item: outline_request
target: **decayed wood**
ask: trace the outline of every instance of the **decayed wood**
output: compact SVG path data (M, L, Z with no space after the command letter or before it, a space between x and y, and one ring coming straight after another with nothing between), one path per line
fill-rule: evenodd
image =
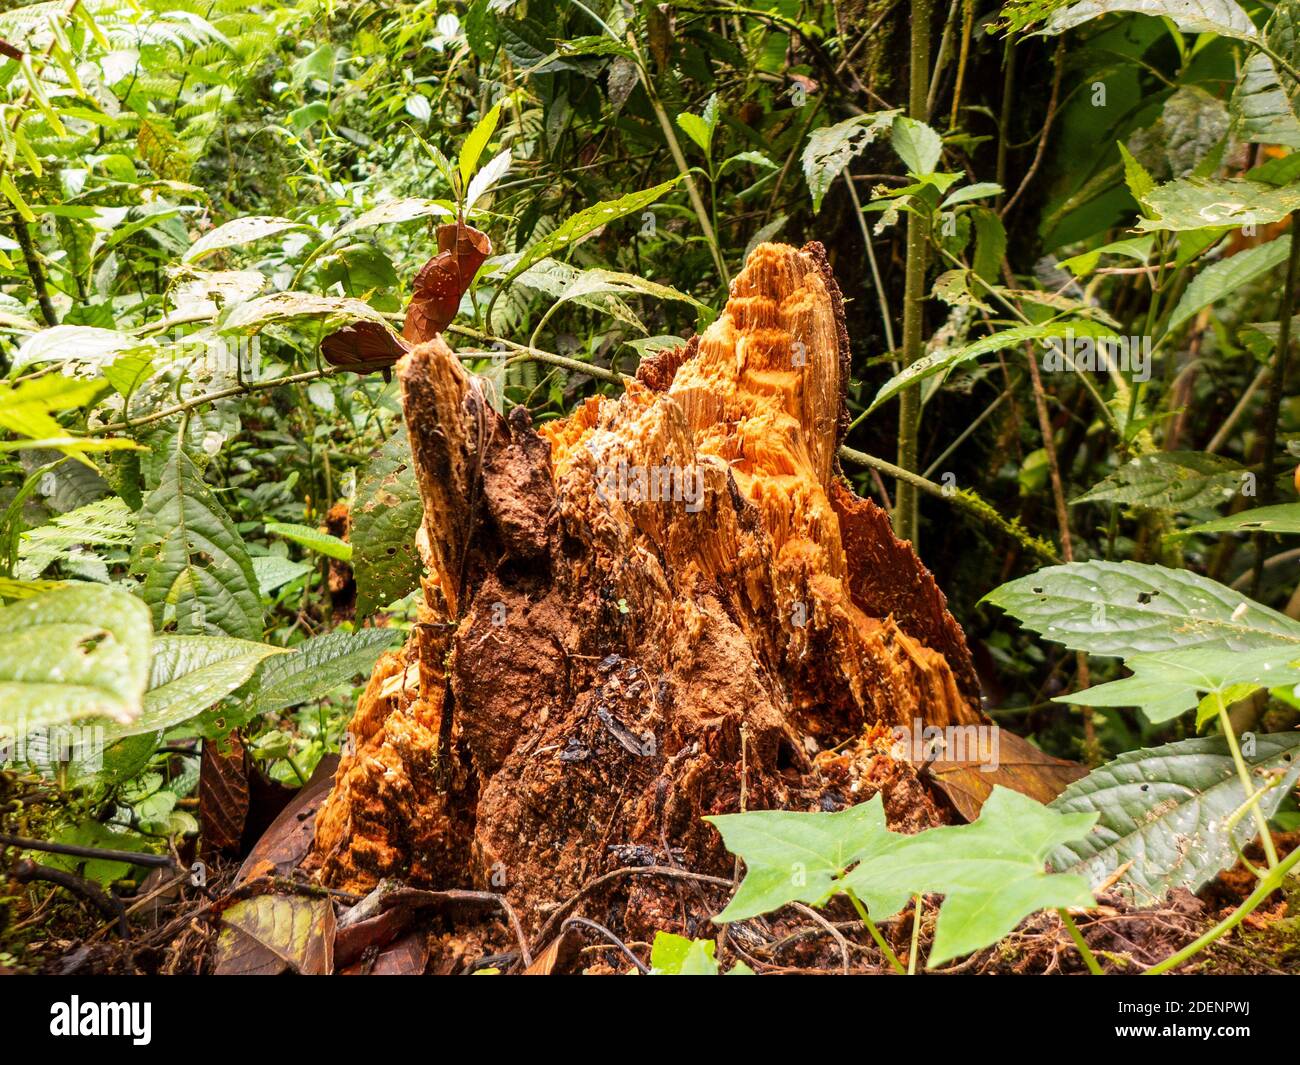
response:
M381 659L359 704L334 791L318 817L314 862L327 883L364 891L385 875L448 887L488 887L507 895L530 930L588 879L623 864L680 865L702 872L730 872L731 862L704 816L746 808L836 809L882 792L891 822L910 831L947 817L912 762L891 757L891 725L985 724L966 641L931 576L873 503L855 496L837 468L848 354L840 297L820 248L763 244L753 252L722 315L696 340L646 361L621 398L590 398L570 418L533 430L522 408L500 417L440 338L415 347L397 366L425 518L420 540L427 568L420 621L406 647ZM621 897L623 930L638 935L681 922L678 885L630 877Z

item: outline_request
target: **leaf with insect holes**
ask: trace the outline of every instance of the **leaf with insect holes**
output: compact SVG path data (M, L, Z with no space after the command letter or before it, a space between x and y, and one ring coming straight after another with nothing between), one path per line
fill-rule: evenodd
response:
M148 679L152 630L147 606L125 590L94 584L76 583L31 596L0 609L0 736L13 736L17 731L43 728L94 716L107 716L124 723L139 716Z
M1181 232L1216 227L1264 226L1283 220L1300 207L1300 186L1276 187L1262 182L1239 178L1211 179L1188 177L1157 186L1141 199L1151 216L1137 219L1136 228L1143 231L1165 230Z
M418 587L422 567L414 541L423 518L423 505L417 488L409 443L404 428L392 436L372 458L361 475L352 512L353 567L357 588L357 618L365 618L378 609L396 602Z
M1223 736L1180 741L1156 748L1128 751L1069 786L1051 805L1064 814L1094 813L1099 822L1088 835L1059 845L1048 857L1053 869L1083 874L1097 888L1126 863L1133 861L1120 883L1135 892L1138 906L1160 902L1167 891L1179 887L1195 891L1237 860L1237 849L1245 846L1258 831L1251 816L1239 816L1230 829L1227 821L1239 812L1247 798L1227 743ZM1300 775L1300 733L1254 734L1243 753L1255 789L1271 780L1276 783L1258 801L1265 816L1271 818Z
M1282 653L1300 649L1300 623L1208 578L1187 571L1134 562L1110 562L1097 560L1049 567L1007 583L989 593L984 599L1016 617L1025 627L1071 649L1104 655L1120 656L1195 647L1206 650L1245 651L1276 646Z
M131 559L131 573L144 577L140 595L153 611L155 626L161 628L172 609L179 633L204 635L215 632L256 641L262 636L262 607L255 574L243 540L177 437L168 440L168 459L161 472L159 485L146 499L139 515Z
M810 135L802 155L802 167L812 200L814 213L819 212L823 200L832 183L850 162L870 145L880 133L889 130L900 111L893 110L857 116L836 124L816 129Z
M915 894L944 894L927 963L928 969L992 944L1014 929L1023 918L1041 909L1096 904L1085 878L1076 874L1050 874L1043 869L1047 855L1059 847L1086 836L1098 818L1096 812L1061 813L1007 788L996 787L984 804L979 819L971 824L929 829L911 836L900 836L883 852L867 856L843 878L843 884L861 897L882 900L880 915L895 912Z

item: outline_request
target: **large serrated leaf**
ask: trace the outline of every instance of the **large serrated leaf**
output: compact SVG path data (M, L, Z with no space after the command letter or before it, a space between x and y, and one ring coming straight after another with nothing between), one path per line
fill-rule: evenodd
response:
M1246 60L1235 86L1231 100L1231 110L1238 134L1248 142L1284 145L1293 148L1300 147L1300 125L1272 61L1262 53L1254 53Z
M1072 504L1107 502L1177 512L1201 509L1221 504L1236 494L1242 483L1243 469L1237 462L1214 454L1199 452L1155 452L1131 460L1074 500Z
M1083 873L1096 887L1132 858L1133 864L1122 880L1137 890L1139 904L1159 901L1170 888L1182 887L1195 891L1237 859L1236 846L1244 847L1258 830L1249 816L1239 818L1230 835L1225 822L1243 805L1246 797L1226 741L1221 736L1181 741L1157 748L1129 751L1070 786L1051 806L1065 813L1098 813L1099 823L1084 839L1059 845L1048 858L1053 868ZM1300 774L1300 734L1262 734L1249 737L1243 753L1256 781L1262 783L1269 772L1279 773L1278 783L1259 800L1266 815L1271 816Z
M1263 226L1280 221L1300 207L1300 186L1277 187L1262 182L1239 178L1211 179L1188 177L1159 185L1142 199L1151 216L1137 219L1136 228L1140 230L1170 230L1179 232L1217 227Z
M802 155L802 167L812 200L814 213L819 212L823 200L833 181L848 164L871 144L879 134L890 127L900 111L894 110L857 116L836 124L816 129L810 135Z
M1286 261L1290 250L1291 236L1287 234L1265 244L1244 250L1228 258L1207 266L1188 285L1170 317L1167 328L1171 331L1177 328L1204 308L1222 299L1237 289L1269 273Z
M423 517L423 510L416 483L408 439L404 429L390 438L370 461L359 484L352 514L353 569L357 587L357 618L365 618L381 607L397 601L418 587L421 570L421 563L415 545L415 537Z
M398 629L363 629L356 633L332 632L305 641L288 654L275 656L261 665L247 694L253 714L268 713L309 702L324 697L359 674L369 672L381 653L395 644L403 635Z
M92 584L73 584L39 594L0 609L0 735L11 735L20 729L44 728L91 716L105 716L127 723L140 714L149 671L151 628L147 606L124 590Z
M1072 649L1117 656L1194 647L1232 652L1275 646L1284 651L1300 647L1300 623L1217 582L1188 571L1132 562L1089 561L1050 567L1000 586L984 598L1012 614L1026 627Z
M110 741L172 727L202 712L246 683L264 658L284 651L269 645L226 637L184 636L165 634L154 638L149 687L144 696L142 714L129 724L109 724L105 729Z
M162 471L158 488L146 499L139 516L132 558L132 572L143 576L142 595L153 611L155 625L162 628L168 606L173 607L178 633L203 634L215 631L256 642L262 634L262 610L256 575L243 542L231 520L203 480L201 474L178 440L171 440L169 457Z

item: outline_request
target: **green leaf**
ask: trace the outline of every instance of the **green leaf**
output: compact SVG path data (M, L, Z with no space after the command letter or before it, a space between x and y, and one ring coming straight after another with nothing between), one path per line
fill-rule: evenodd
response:
M366 629L353 633L337 631L311 638L293 649L291 653L273 657L261 665L246 696L250 699L253 715L269 713L323 698L359 674L368 673L382 652L393 646L403 636L399 630L386 629Z
M500 117L501 105L497 104L490 109L477 124L462 144L458 159L458 167L462 188L467 187L478 165L478 161L496 129Z
M112 330L88 326L60 325L37 332L23 342L14 356L11 372L23 370L30 366L51 362L77 362L98 366L111 359L124 349L139 346L139 341L129 335Z
M814 130L810 135L802 156L802 167L812 200L814 213L819 212L824 197L835 179L853 159L868 147L880 133L890 128L900 111L893 110L857 116L836 124Z
M132 554L131 571L144 577L142 596L152 609L155 626L162 628L169 606L173 608L178 632L196 634L215 632L257 641L262 633L262 607L256 577L246 549L230 518L202 479L202 474L185 452L179 438L168 442L169 453L157 489L148 496L140 513Z
M1300 185L1277 187L1265 183L1243 179L1208 179L1188 177L1157 186L1142 201L1152 216L1137 220L1136 228L1143 231L1158 230L1185 231L1216 227L1264 226L1281 220L1300 207Z
M404 429L391 437L369 462L359 482L352 514L353 569L357 587L357 617L362 620L379 608L397 601L418 587L422 568L415 544L415 537L423 518L423 508L416 483L409 443Z
M614 200L600 202L569 217L548 235L530 246L518 259L501 282L503 287L536 262L551 256L580 241L605 225L625 216L639 211L658 200L675 186L680 179L675 178L643 191L629 194Z
M1140 708L1149 721L1156 725L1177 717L1186 711L1201 706L1198 727L1214 715L1218 699L1231 690L1230 702L1243 698L1260 688L1290 686L1300 683L1300 648L1267 647L1244 652L1195 647L1179 650L1127 655L1125 665L1134 675L1055 698L1059 702L1093 706Z
M1001 194L1004 190L1001 185L994 182L978 182L960 188L949 195L941 204L941 208L949 208L959 204L987 197Z
M717 94L713 93L708 100L701 117L687 112L676 115L677 124L703 152L706 158L711 157L711 144L718 121L718 105Z
M1237 860L1237 847L1244 847L1257 832L1252 818L1242 815L1229 832L1228 821L1247 799L1224 737L1190 739L1155 748L1129 751L1070 785L1050 806L1065 813L1096 813L1099 823L1087 837L1061 845L1048 858L1054 869L1085 874L1096 888L1128 861L1134 862L1121 881L1135 889L1139 906L1161 901L1168 890L1181 887L1195 891ZM1265 815L1271 817L1300 774L1300 733L1250 735L1242 752L1256 788L1271 777L1278 782L1259 799Z
M1156 185L1155 181L1121 141L1118 145L1123 163L1126 184L1134 198L1140 204L1144 202L1146 197L1155 189Z
M392 329L384 315L362 300L351 297L330 297L295 291L268 294L225 309L216 324L219 332L251 335L270 325L307 319L321 322L321 335L359 320L373 322L392 333Z
M675 934L657 931L653 942L651 952L652 975L719 975L719 966L715 956L716 944L710 940L693 940Z
M143 714L127 725L111 724L105 727L111 742L126 737L170 728L202 712L246 683L263 660L272 655L284 653L283 649L264 644L225 637L163 635L154 638L149 683L143 702Z
M1286 234L1267 243L1246 249L1206 267L1188 285L1174 310L1166 328L1172 331L1197 314L1201 309L1219 301L1237 289L1273 271L1288 258L1292 235Z
M1257 52L1248 57L1234 87L1230 108L1238 135L1248 142L1284 145L1293 148L1300 147L1300 123L1283 87L1273 62L1263 54Z
M1210 33L1243 40L1252 40L1258 37L1258 31L1242 7L1232 0L1083 0L1066 8L1054 11L1041 32L1048 35L1056 35L1100 16L1113 13L1136 13L1170 19L1178 29L1188 33Z
M338 537L323 532L317 529L299 524L274 522L266 522L264 527L267 534L276 535L299 544L313 551L331 558L346 562L352 559L352 546Z
M1273 534L1300 534L1300 503L1288 503L1255 508L1181 529L1169 534L1176 537L1231 532L1263 532Z
M1236 462L1215 454L1179 451L1175 452L1157 452L1137 457L1119 468L1079 497L1071 501L1072 505L1106 502L1176 512L1198 510L1221 504L1235 495L1242 485L1245 471Z
M944 894L926 967L931 968L994 943L1013 930L1025 916L1045 908L1095 905L1087 880L1076 874L1049 874L1043 870L1047 855L1065 844L1085 837L1098 818L1095 812L1061 813L1007 788L995 786L975 823L932 829L910 836L900 836L887 851L865 859L844 877L844 884L861 897L889 898L884 910L918 893Z
M251 560L261 595L265 597L269 596L281 587L313 571L314 567L308 563L289 559L283 555L270 555L253 556Z
M110 496L56 516L47 524L25 531L19 541L17 576L26 579L36 579L54 562L67 556L72 549L81 545L124 546L131 544L135 534L136 516L122 499L116 496Z
M147 606L126 591L101 585L77 583L27 598L0 609L0 735L66 723L85 717L104 716L126 723L141 714L148 675L152 633Z
M250 216L230 221L205 234L192 244L182 257L183 263L193 263L216 251L234 247L240 247L291 229L312 229L313 227L284 218L271 216Z
M366 211L334 232L329 240L334 242L361 230L383 225L400 223L430 216L446 218L454 217L454 211L440 201L422 198L403 198L388 201Z
M1109 562L1097 560L1050 567L1000 586L984 598L1016 617L1024 626L1071 649L1115 656L1197 647L1209 650L1243 651L1276 646L1284 651L1300 646L1300 623L1274 611L1217 582L1191 572L1135 562Z
M999 331L962 347L950 349L942 348L918 359L909 367L882 385L868 410L873 411L912 384L989 354L1030 342L1072 336L1111 337L1115 335L1111 329L1086 320L1061 320L1038 325L1022 325Z
M1144 237L1132 238L1108 243L1090 251L1082 253L1060 261L1059 266L1070 271L1077 277L1082 277L1096 269L1103 254L1121 255L1144 265L1149 259L1154 241L1153 235Z
M882 800L878 794L868 801L842 811L831 813L764 811L706 817L720 832L728 850L745 860L745 878L727 907L713 919L719 923L738 921L766 913L796 900L818 906L838 890L837 881L855 863L890 846L899 837L887 830ZM891 909L875 897L875 891L859 893L870 912L881 918L892 915L907 897L907 892Z
M937 169L942 151L942 140L938 133L923 122L900 114L894 120L891 132L891 143L896 153L913 176L920 177L934 173Z

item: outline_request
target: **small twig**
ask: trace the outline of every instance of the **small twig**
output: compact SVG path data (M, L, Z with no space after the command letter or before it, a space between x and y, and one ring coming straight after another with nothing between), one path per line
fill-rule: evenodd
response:
M20 218L15 218L12 225L13 232L18 243L43 317L47 325L51 327L59 325L59 320L48 292L44 271L30 235L27 222Z
M92 904L110 919L116 921L120 937L124 939L130 935L124 908L120 900L108 895L96 885L81 877L69 872L38 864L28 859L19 862L14 872L14 878L21 883L36 881L48 882L64 888L79 896Z
M1011 198L1001 209L999 216L1004 219L1027 189L1035 176L1044 158L1049 133L1056 116L1064 64L1065 37L1063 36L1058 45L1054 59L1055 72L1047 113L1041 131L1037 136L1037 146L1035 155L1018 188Z
M826 930L835 941L841 953L842 959L842 971L847 976L850 971L850 953L848 941L832 922L812 908L804 904L796 902L791 904L793 908L807 916Z
M176 867L177 863L169 856L51 842L4 834L0 834L0 845L83 858L122 862L146 867L169 868Z
M608 940L622 952L638 969L644 975L649 975L651 970L631 949L628 945L609 929L595 921L581 916L572 916L564 921L560 929L561 933L570 927L580 926L588 928L596 932Z

